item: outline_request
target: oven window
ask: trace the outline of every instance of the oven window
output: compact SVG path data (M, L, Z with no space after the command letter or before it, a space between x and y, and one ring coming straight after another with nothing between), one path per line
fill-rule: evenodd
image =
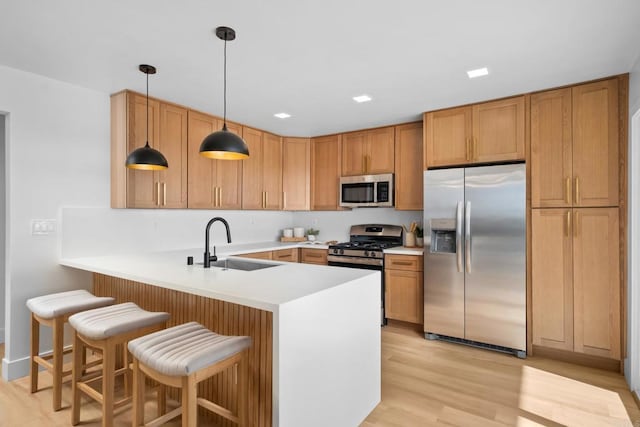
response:
M374 187L375 183L370 182L368 183L348 183L342 184L342 202L349 203L374 203Z

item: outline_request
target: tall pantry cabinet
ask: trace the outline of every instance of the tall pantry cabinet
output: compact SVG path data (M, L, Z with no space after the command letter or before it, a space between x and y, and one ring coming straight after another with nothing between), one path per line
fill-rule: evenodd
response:
M620 209L620 145L619 78L607 80L533 94L531 99L531 258L532 302L532 342L537 346L620 360L622 356L621 346Z

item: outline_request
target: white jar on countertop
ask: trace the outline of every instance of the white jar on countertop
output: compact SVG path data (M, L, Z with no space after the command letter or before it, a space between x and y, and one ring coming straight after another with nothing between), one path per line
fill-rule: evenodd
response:
M293 229L289 228L285 228L287 229L283 229L283 237L287 237L288 238L293 237Z
M305 236L305 231L304 227L294 227L293 230L293 236L296 237L300 238Z

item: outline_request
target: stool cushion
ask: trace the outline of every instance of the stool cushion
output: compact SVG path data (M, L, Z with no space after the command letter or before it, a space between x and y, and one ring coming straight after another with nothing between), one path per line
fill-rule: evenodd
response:
M129 302L86 311L72 315L69 319L70 325L81 335L88 338L97 340L103 339L134 330L164 322L169 318L169 314L164 312L150 312L142 309L134 303Z
M163 374L173 376L185 376L223 360L251 346L251 338L247 336L230 336L220 335L213 332L196 322L191 322L149 334L133 340L128 343L128 347L133 356L145 365Z
M44 319L50 319L67 314L110 305L114 303L114 298L110 297L97 297L85 290L76 290L72 291L57 293L31 298L25 303L31 312Z

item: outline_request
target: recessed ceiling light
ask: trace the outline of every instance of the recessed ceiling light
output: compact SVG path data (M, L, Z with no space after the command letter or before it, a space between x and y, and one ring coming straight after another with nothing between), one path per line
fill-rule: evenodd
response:
M476 69L468 71L467 72L469 79L488 75L489 73L487 68L483 66L483 68Z
M372 100L373 99L369 96L365 94L362 95L353 97L353 100L359 103L368 102Z
M278 118L283 119L291 117L291 115L287 113L281 112L273 115Z

